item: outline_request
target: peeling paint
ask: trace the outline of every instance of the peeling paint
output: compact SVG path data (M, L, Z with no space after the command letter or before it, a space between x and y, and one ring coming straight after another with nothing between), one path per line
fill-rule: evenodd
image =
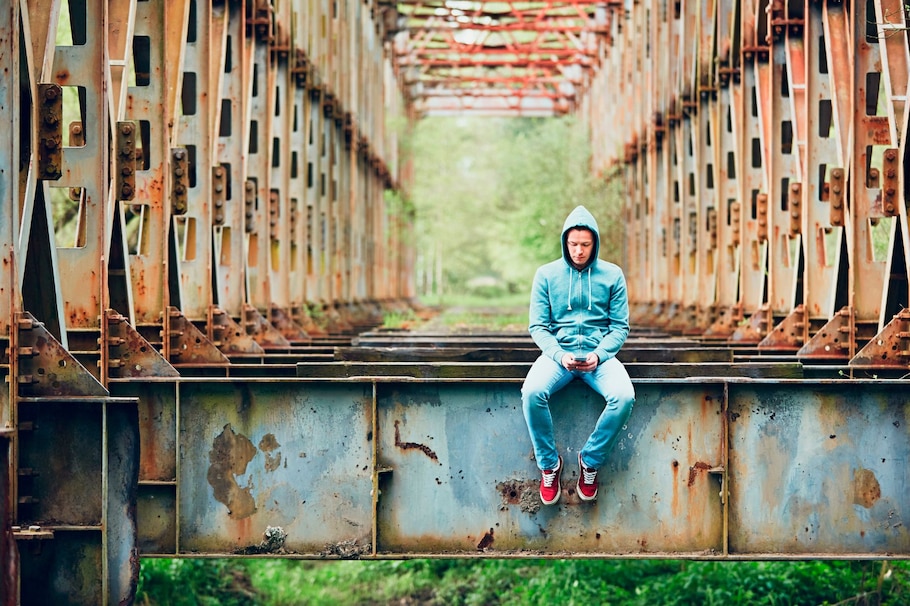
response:
M275 437L274 434L268 433L259 441L259 448L265 455L265 469L268 473L274 471L280 467L282 460L281 452L274 454L270 453L281 446Z
M228 422L220 434L214 439L212 448L209 453L210 463L207 475L208 482L214 490L214 497L228 508L229 514L232 518L243 519L256 512L256 507L250 486L242 487L237 483L235 476L244 474L249 463L256 454L256 448L247 437L236 433Z
M869 509L881 498L881 487L874 473L870 469L861 468L854 471L853 503Z

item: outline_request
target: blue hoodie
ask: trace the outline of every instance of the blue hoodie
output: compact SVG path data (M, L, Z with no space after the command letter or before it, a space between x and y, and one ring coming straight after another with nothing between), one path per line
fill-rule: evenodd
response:
M566 353L581 357L593 351L601 363L615 356L626 340L629 330L629 314L626 284L622 270L615 264L598 259L600 237L595 217L583 206L578 206L567 217L562 230L562 258L541 266L535 274L530 301L529 332L543 354L560 364ZM567 231L577 227L590 229L594 236L593 250L587 265L579 271L573 265L566 245Z

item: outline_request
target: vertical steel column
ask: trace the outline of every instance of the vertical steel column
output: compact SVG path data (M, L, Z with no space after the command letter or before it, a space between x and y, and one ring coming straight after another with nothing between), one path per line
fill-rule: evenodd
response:
M759 348L796 351L806 341L807 331L798 291L802 258L801 228L791 223L792 213L800 213L804 178L801 153L805 146L805 58L801 15L791 18L790 9L795 10L795 4L787 5L784 0L772 0L768 13L772 71L767 95L770 101L771 136L769 142L771 157L771 174L767 202L769 252L768 275L768 301L773 318L780 321L759 344Z
M741 260L742 210L740 178L738 170L741 164L741 151L743 147L742 120L743 88L740 71L740 38L733 34L738 30L736 6L720 2L717 6L717 107L714 132L717 136L713 161L715 179L716 203L713 222L709 214L708 229L708 248L714 251L716 277L715 310L712 324L705 332L705 336L716 338L728 338L736 328L736 324L741 318L735 313L739 295L739 280Z
M876 248L877 239L891 245L893 219L884 210L883 189L884 164L898 146L896 124L892 118L894 111L885 83L890 78L883 78L882 65L889 58L882 54L881 40L876 13L867 11L867 2L860 2L853 5L854 97L854 131L851 167L849 173L850 192L849 211L846 216L847 249L849 262L848 291L854 322L880 326L887 265L881 242ZM906 95L905 90L894 94Z
M168 256L169 227L171 219L173 177L170 173L170 141L173 122L176 118L177 96L180 68L180 47L184 38L182 25L187 6L184 2L152 1L136 3L130 56L135 74L127 89L128 102L124 108L123 119L134 121L138 127L136 193L129 207L128 220L133 223L134 243L129 248L128 266L132 290L132 306L129 319L151 343L162 343L161 348L166 352L169 346L168 339L161 338L162 321L171 300L168 290L168 274L170 263Z
M910 252L910 230L908 226L906 167L908 162L907 135L908 112L910 107L907 101L910 62L906 32L909 26L904 3L891 0L882 0L874 3L877 38L881 50L882 88L885 99L879 101L888 115L890 141L882 154L881 181L881 210L890 226L883 287L877 332L850 361L851 366L878 366L904 368L910 367L910 341L908 337L908 291L907 287ZM854 321L857 333L870 321L872 300L861 303L855 298L856 306ZM871 109L869 100L879 97L870 90L874 78L866 75L867 114ZM855 289L865 288L867 278L863 276ZM882 220L875 216L869 219L870 223L879 222L878 229L880 233ZM856 73L855 78L861 78L861 73ZM880 137L875 143L883 143ZM851 273L851 278L859 278ZM884 239L873 236L875 240Z
M714 0L703 0L697 20L697 32L698 36L696 72L697 86L693 109L695 149L696 185L697 197L694 205L696 226L690 228L695 230L696 268L696 288L695 321L684 329L684 333L696 335L704 332L713 322L716 316L717 258L717 229L718 205L716 185L718 167L716 161L719 130L719 111L716 79L715 48L717 13Z
M58 246L57 253L61 275L68 278L60 282L69 344L92 373L101 372L97 365L99 336L106 338L106 324L100 320L108 306L108 294L105 262L110 214L107 205L110 182L110 128L109 97L107 93L108 49L107 1L87 0L70 6L73 29L73 46L57 46L53 56L53 77L57 85L75 90L79 100L79 122L69 128L79 130L62 151L61 177L54 186L74 189L79 195L79 220L74 241L68 246Z
M647 71L652 89L652 106L656 108L649 120L650 140L648 159L650 163L650 192L651 201L649 211L652 233L649 254L652 260L648 298L649 309L647 323L652 324L662 320L666 310L665 302L669 300L671 267L670 242L672 235L670 158L672 150L672 136L668 107L672 97L671 78L671 68L675 63L664 60L662 49L669 49L679 43L674 27L675 19L672 8L661 2L651 2L649 9L651 14L649 59Z
M269 7L260 8L258 2L247 6L252 12L246 39L245 102L248 123L246 131L248 138L246 176L247 214L246 233L247 313L268 309L271 297L271 275L269 270L271 263L269 216L271 203L269 178L271 169L271 123L275 101L274 74L269 43L272 24Z
M680 196L677 219L679 227L679 269L677 293L667 328L674 332L681 332L697 324L697 306L699 302L698 283L698 264L699 206L697 197L699 192L698 141L698 33L698 4L691 2L682 4L680 17L681 45L677 59L680 63L678 74L677 91L681 117L680 126L676 133L677 141Z
M229 317L238 320L242 317L245 299L245 190L247 125L244 80L246 37L246 17L244 4L240 2L226 2L212 6L213 16L213 83L218 85L214 108L218 118L215 151L215 170L222 171L224 195L215 197L215 210L213 218L214 246L213 272L215 302ZM219 210L217 201L223 202L223 207Z
M856 349L851 312L847 306L846 283L837 283L844 263L848 262L841 254L844 243L842 213L837 214L833 205L842 196L843 172L846 160L841 142L844 138L843 132L849 128L849 114L843 116L834 100L835 85L846 91L850 91L850 84L841 80L849 65L841 49L844 45L844 10L842 4L830 5L809 2L805 16L807 107L806 167L802 214L802 227L805 244L804 294L806 317L810 339L797 353L800 358L847 360L855 354ZM832 194L833 187L842 190ZM844 61L844 65L837 65L837 60Z
M743 62L742 72L743 88L742 105L736 108L743 125L742 145L739 159L742 238L739 287L740 295L734 317L738 324L730 339L739 343L758 343L771 328L766 285L768 257L768 194L771 175L770 125L771 119L767 96L771 74L767 36L767 19L763 17L765 3L759 0L741 0L742 22L741 27Z
M215 153L213 100L217 99L217 78L213 78L212 35L212 3L204 0L188 0L189 12L184 28L183 57L179 106L172 138L172 158L179 162L182 154L187 154L187 183L185 212L175 213L172 226L175 236L180 309L189 321L205 322L213 302L212 283L212 242L213 192L212 181Z
M308 119L310 108L310 98L307 87L307 70L308 60L303 50L306 30L300 25L305 16L297 7L291 7L289 18L291 25L290 52L291 72L290 109L293 113L291 134L288 142L290 167L289 186L291 223L290 228L289 313L297 328L304 333L297 336L310 339L321 331L314 323L307 305L309 267L312 260L312 239L311 212L307 202L309 149L307 138L309 132Z
M268 144L271 151L268 209L269 237L269 260L268 265L271 309L264 310L274 322L276 316L284 318L283 322L286 328L290 328L292 249L292 227L296 221L291 204L292 150L291 146L295 111L295 91L290 62L290 30L282 27L277 27L270 40L271 62L273 66L273 97ZM274 9L275 17L280 24L290 23L290 3L283 3ZM288 338L295 331L287 332Z

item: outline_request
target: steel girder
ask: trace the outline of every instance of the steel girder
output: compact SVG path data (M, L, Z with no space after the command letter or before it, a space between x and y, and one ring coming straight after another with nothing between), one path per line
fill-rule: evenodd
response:
M852 4L835 1L742 1L729 3L706 0L676 3L636 2L616 25L606 57L579 109L594 136L596 169L610 179L621 179L628 193L625 257L636 320L673 331L757 346L765 351L790 351L807 360L849 361L853 367L908 367L907 210L904 181L908 69L907 14L902 3L886 1Z
M459 2L436 0L407 0L397 3L396 69L417 112L422 115L469 114L517 116L552 116L574 111L592 73L599 66L604 41L609 36L611 20L623 12L620 3L610 0L547 0L540 2Z
M567 465L563 502L557 507L541 507L538 495L539 478L530 447L520 409L520 372L508 378L476 378L472 364L442 363L435 378L417 365L401 365L401 376L365 376L366 363L347 381L333 375L332 365L301 368L301 372L324 372L324 379L181 379L174 383L148 382L139 405L143 439L139 507L140 550L148 555L267 555L308 558L473 557L602 557L607 556L699 558L908 557L910 537L903 519L909 496L903 468L910 446L905 426L910 415L901 381L725 379L635 379L636 404L602 479L602 495L595 504L582 504L574 494L575 471ZM603 402L585 386L577 382L552 399L560 417L555 438L566 459L574 457ZM279 546L265 541L268 527L280 529L285 538ZM135 390L136 384L118 383L116 389Z

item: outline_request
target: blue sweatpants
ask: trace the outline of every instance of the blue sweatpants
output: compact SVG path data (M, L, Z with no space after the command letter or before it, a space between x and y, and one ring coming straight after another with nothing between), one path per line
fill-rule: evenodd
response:
M551 395L563 388L576 378L581 379L604 398L605 406L581 451L582 462L586 467L598 469L602 466L631 413L635 399L634 387L623 364L614 357L603 362L592 372L569 371L549 357L541 355L533 364L521 388L523 411L530 435L538 467L543 470L556 468L558 458L549 403Z

